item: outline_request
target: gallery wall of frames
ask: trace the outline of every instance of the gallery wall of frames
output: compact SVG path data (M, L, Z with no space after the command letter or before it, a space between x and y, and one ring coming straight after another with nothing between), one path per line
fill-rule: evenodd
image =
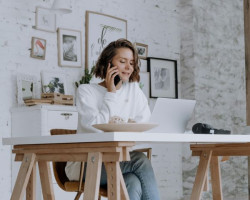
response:
M35 13L35 23L33 27L37 32L43 32L43 38L39 37L35 34L30 38L31 42L30 55L31 59L48 60L48 56L49 52L46 51L51 42L47 40L47 35L53 34L56 41L57 57L57 66L64 68L68 68L67 71L73 68L84 68L90 71L94 66L102 50L112 41L122 38L130 39L128 33L129 21L125 18L121 18L118 16L113 16L108 13L104 13L88 10L84 11L85 25L84 29L74 29L70 26L66 27L62 27L58 26L58 15L48 8L36 6ZM150 99L159 97L168 98L178 98L178 73L177 67L178 65L177 58L172 59L171 56L165 57L149 57L149 49L153 45L149 45L147 41L145 43L141 43L142 38L138 37L133 43L137 51L142 65L140 75L141 78L139 83L140 87L150 102ZM68 84L65 70L55 70L51 71L41 70L41 76L37 77L29 73L17 73L17 102L19 106L25 105L25 100L31 98L39 99L41 93L48 93L52 91L58 93L69 94L70 92L66 89ZM93 78L92 82L96 82L101 81ZM53 90L47 89L53 85ZM64 18L68 18L65 14Z

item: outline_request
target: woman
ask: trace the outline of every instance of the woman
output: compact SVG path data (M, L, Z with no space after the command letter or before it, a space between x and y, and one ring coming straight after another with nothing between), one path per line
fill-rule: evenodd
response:
M94 124L98 124L121 121L126 123L130 120L137 122L145 122L149 120L150 112L147 100L140 88L138 84L139 78L139 62L137 53L132 43L124 39L120 39L110 43L102 52L97 62L94 74L99 78L104 79L101 83L84 85L79 86L77 93L77 107L79 114L78 133L84 133L101 132L91 126ZM120 165L129 195L130 200L160 200L159 195L154 174L151 163L143 153L137 152L130 152L131 161L121 162ZM67 175L70 180L79 180L80 172L80 162L68 162L65 170ZM103 164L100 185L107 185L107 177L104 166ZM116 85L114 79L118 79Z

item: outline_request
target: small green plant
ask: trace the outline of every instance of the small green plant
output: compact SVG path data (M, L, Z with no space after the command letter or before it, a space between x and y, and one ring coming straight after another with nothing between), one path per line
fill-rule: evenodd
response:
M60 83L60 79L56 77L57 78L52 78L54 79L50 81L48 85L45 85L43 86L45 93L52 93L57 92L63 94L64 94L65 90L64 92L64 85L61 81Z
M88 71L90 70L86 69L84 70L84 74L80 80L79 82L75 82L76 87L78 88L80 84L89 84L91 79L92 79L95 67L93 66L90 72Z
M144 85L141 81L139 84L140 89L143 89Z

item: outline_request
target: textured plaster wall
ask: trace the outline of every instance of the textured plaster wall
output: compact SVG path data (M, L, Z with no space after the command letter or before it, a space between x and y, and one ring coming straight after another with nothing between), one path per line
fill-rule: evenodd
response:
M217 128L222 128L231 130L235 134L250 132L245 124L246 120L245 80L244 47L243 0L213 0L209 1L201 0L189 0L187 1L181 1L180 11L182 20L179 20L185 24L188 29L181 27L181 67L185 72L182 77L182 84L188 80L190 90L183 90L182 95L184 97L191 98L195 97L197 101L195 112L195 116L192 122L205 122ZM231 157L229 161L221 163L222 180L224 199L235 199L239 200L248 198L247 162L247 158ZM183 145L183 187L185 199L189 199L196 169L199 160L191 157L188 145ZM207 200L212 199L210 188L210 192L204 193L203 198ZM190 76L195 78L190 80Z

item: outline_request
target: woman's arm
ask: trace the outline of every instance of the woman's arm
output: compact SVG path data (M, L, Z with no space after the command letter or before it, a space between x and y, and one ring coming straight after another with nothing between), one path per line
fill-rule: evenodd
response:
M110 116L112 116L116 114L117 103L116 102L116 93L108 92L106 93L102 99L100 99L100 95L96 95L96 90L93 91L93 88L89 85L82 85L78 88L77 93L77 100L76 98L77 109L80 116L79 119L79 124L80 122L82 126L91 126L92 124L107 123L109 122Z

